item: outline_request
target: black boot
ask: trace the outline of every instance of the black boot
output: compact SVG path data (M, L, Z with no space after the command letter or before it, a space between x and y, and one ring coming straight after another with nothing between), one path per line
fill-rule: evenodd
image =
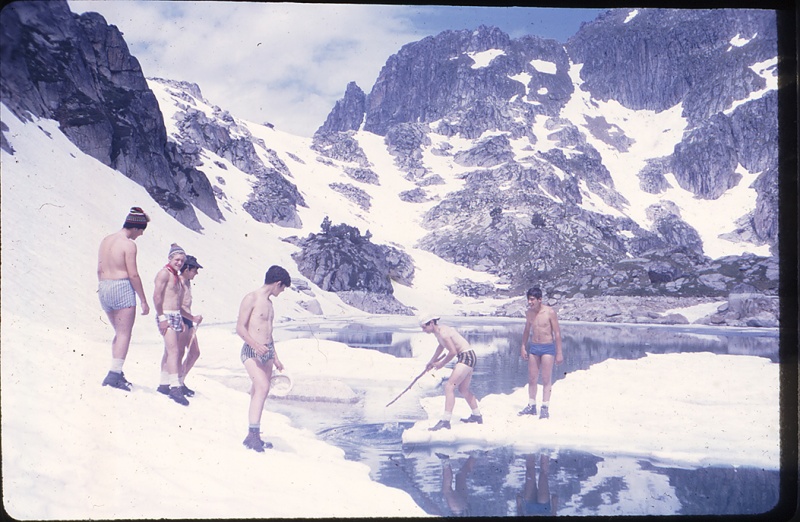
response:
M170 387L169 394L170 398L177 403L185 406L189 406L189 401L185 398L180 388L181 387Z
M121 372L120 373L109 371L106 377L102 383L102 386L109 386L126 391L130 391L130 383L126 380Z
M451 429L450 421L442 420L440 420L436 425L431 428L429 428L429 431L437 431L443 429Z

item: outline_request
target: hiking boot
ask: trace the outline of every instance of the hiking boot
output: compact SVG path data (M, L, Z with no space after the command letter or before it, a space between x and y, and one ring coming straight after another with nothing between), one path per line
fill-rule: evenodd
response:
M451 459L450 458L450 456L446 454L438 452L435 453L435 454L439 459L443 461Z
M460 420L464 423L473 423L482 424L483 422L482 415L478 415L472 414L467 418L463 418Z
M102 386L109 386L126 391L130 391L130 387L131 383L128 382L121 373L109 371L106 377L102 382Z
M437 431L443 429L451 429L450 421L440 420L436 425L431 428L429 428L429 431Z
M172 400L181 405L188 406L189 402L184 396L180 388L178 387L171 387L169 390L169 396Z
M170 389L169 385L165 384L164 384L157 386L157 392L161 393L165 395L169 395L170 393Z
M539 419L544 419L549 418L549 408L550 407L542 405L540 414Z
M243 442L244 446L257 452L264 452L265 449L269 449L273 448L272 443L260 440L260 433L256 431L250 431L247 436Z
M184 395L188 397L193 397L195 393L194 391L190 389L189 389L185 384L181 386L181 389Z
M536 415L537 413L537 409L535 404L529 404L529 405L519 412L518 411L518 416L527 415Z

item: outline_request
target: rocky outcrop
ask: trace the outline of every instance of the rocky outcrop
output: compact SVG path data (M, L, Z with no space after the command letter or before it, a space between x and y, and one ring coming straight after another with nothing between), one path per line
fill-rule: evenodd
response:
M292 255L301 274L323 290L337 293L348 304L372 313L404 313L409 310L394 298L392 281L409 286L414 278L414 266L410 257L396 248L386 245L376 245L370 241L371 236L368 231L363 237L357 228L344 224L332 226L326 218L322 225L322 233L312 234L302 239L294 237L285 240L299 247L300 251Z
M366 95L355 82L351 82L347 85L344 97L336 103L333 109L328 115L324 124L317 130L315 134L326 134L340 132L355 131L359 130L364 120L366 109Z
M180 151L169 148L164 123L155 97L148 86L138 62L129 52L121 33L115 26L109 26L100 14L88 13L79 16L70 12L67 1L55 0L51 2L16 2L3 7L0 37L0 97L13 113L25 121L33 117L57 120L63 133L84 152L122 173L144 187L158 204L187 227L198 230L200 226L192 206L193 202L213 219L219 219L220 213L211 194L210 185L203 174L190 168L191 162L180 158Z

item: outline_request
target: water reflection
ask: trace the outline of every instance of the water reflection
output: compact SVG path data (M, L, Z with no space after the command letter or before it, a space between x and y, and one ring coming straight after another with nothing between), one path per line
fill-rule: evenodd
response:
M654 515L741 515L765 513L777 506L780 481L779 472L750 468L718 467L678 468L645 458L613 454L598 455L569 449L543 448L535 453L518 454L510 447L481 450L460 451L455 447L418 449L401 445L402 431L414 424L401 416L390 422L350 408L324 420L318 411L307 417L309 409L272 404L300 424L320 428L320 437L344 449L347 458L368 464L374 481L406 491L427 513L437 516L527 516L544 515L575 516ZM561 322L565 362L554 370L554 381L608 359L636 359L651 354L695 352L760 356L778 362L779 339L776 331L747 332L742 330L680 327L674 328L620 325L598 325ZM477 351L479 360L471 386L479 398L488 394L509 393L526 384L526 365L519 355L523 321L460 318L449 320ZM399 357L408 357L431 341L415 327L346 324L327 328L284 331L289 338L306 336L339 341L351 346L377 350Z

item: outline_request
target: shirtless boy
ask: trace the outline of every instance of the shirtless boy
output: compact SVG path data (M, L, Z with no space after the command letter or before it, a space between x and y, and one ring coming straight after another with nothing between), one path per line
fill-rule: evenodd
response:
M528 361L528 388L529 398L528 405L517 415L537 415L536 400L540 372L543 390L543 399L540 410L540 418L549 418L549 402L551 394L553 365L563 363L561 333L556 313L550 306L542 304L542 290L538 287L533 287L527 291L528 309L526 313L526 321L522 337L521 357ZM530 344L527 340L531 337Z
M439 422L428 430L433 431L451 428L450 422L455 401L455 389L459 390L472 410L470 417L461 420L466 423L475 423L482 424L483 420L479 409L477 400L469 388L476 361L476 356L466 339L450 326L438 324L440 317L433 315L422 316L419 324L425 333L433 333L439 343L431 359L426 366L426 370L443 368L452 358L457 357L457 361L445 386L445 410ZM446 349L448 354L440 359L440 355Z
M193 397L195 392L185 385L185 377L199 357L199 346L194 332L196 327L203 320L201 315L194 316L191 311L192 299L191 282L198 273L198 269L202 267L194 256L187 255L180 271L180 279L183 289L183 295L181 309L182 315L183 329L178 335L178 372L180 388L185 397ZM161 363L161 379L157 391L169 396L170 388L170 379L167 364L168 353L165 348ZM187 348L186 358L184 361L184 354Z
M291 285L291 277L283 267L273 265L268 269L262 286L244 296L239 309L236 331L244 342L240 354L240 358L252 382L250 390L250 403L248 412L249 432L243 443L247 448L260 452L272 447L271 443L260 439L260 426L263 409L269 390L274 365L280 372L284 368L275 350L273 335L274 308L271 298L276 297Z
M179 343L178 336L183 330L183 321L182 304L184 288L179 276L179 272L186 258L184 250L173 242L168 255L168 262L156 275L154 284L155 288L153 298L155 311L157 315L156 320L159 331L164 338L166 354L166 370L168 377L168 396L178 404L185 405L189 403L180 387L179 374Z
M130 391L131 383L125 379L122 369L126 358L130 343L132 330L136 315L136 295L142 305L142 315L149 314L149 306L146 299L137 266L137 248L134 241L145 232L149 218L140 207L132 207L121 229L103 239L99 247L97 271L98 279L98 294L101 306L106 313L114 329L115 334L112 343L112 356L111 367L102 385Z

